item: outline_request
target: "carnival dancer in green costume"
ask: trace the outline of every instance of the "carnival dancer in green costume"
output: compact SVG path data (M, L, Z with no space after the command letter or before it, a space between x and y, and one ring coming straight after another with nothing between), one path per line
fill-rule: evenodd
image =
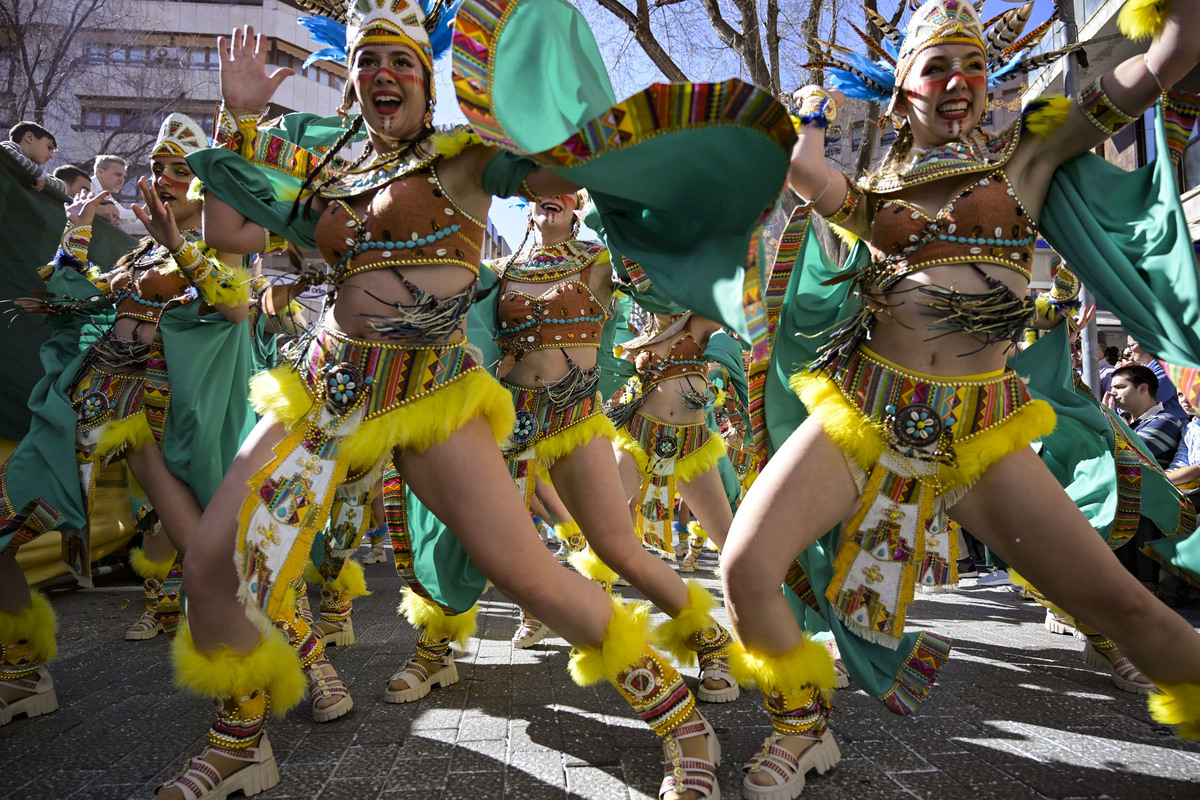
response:
M748 765L747 796L792 798L800 794L807 770L827 771L840 759L826 719L833 672L826 650L804 638L777 586L788 578L804 601L826 615L855 681L900 713L910 712L925 695L949 648L940 636L903 634L917 567L926 558L945 556L945 536L926 535L926 523L944 509L1069 612L1105 633L1165 693L1153 696L1156 716L1194 735L1200 715L1200 640L1188 624L1152 597L1121 566L1027 444L1053 430L1054 415L1004 362L1032 314L1032 301L1025 299L1039 219L1052 246L1079 267L1068 241L1086 228L1061 225L1064 213L1082 211L1061 196L1095 162L1061 164L1095 146L1138 115L1200 61L1200 41L1184 32L1184 3L1136 3L1125 9L1151 13L1154 40L1145 56L1131 59L1084 91L1079 102L1038 102L1008 130L992 135L978 129L985 112L988 80L1018 70L1021 47L1013 48L1029 8L1004 12L987 35L972 2L932 0L916 10L903 35L874 15L889 42L882 62L826 54L823 59L848 93L890 101L889 111L904 123L879 172L856 184L824 162L824 128L837 109L834 98L814 86L798 92L800 135L792 160L789 185L819 212L863 241L842 271L823 261L811 238L774 343L775 373L792 372L791 386L809 416L783 441L739 510L723 558L730 615L748 653L745 670L763 691L774 731ZM841 321L819 350L793 335L798 329L814 335ZM781 433L801 419L780 393ZM1194 261L1189 253L1181 284L1194 303ZM1136 271L1157 255L1143 237ZM1124 251L1096 269L1117 270Z
M513 430L512 397L478 362L462 336L466 314L475 293L490 196L548 196L595 184L643 226L658 213L687 213L702 231L680 230L681 257L728 260L728 251L744 253L758 218L776 199L792 137L777 101L744 84L687 85L669 92L697 94L695 102L649 103L658 87L625 102L641 105L618 111L579 14L565 2L542 0L502 6L466 3L455 20L457 86L473 98L468 113L496 141L513 106L541 138L542 147L505 138L508 154L485 147L467 130L438 134L432 129L434 48L429 34L445 11L398 0L309 5L347 23L338 45L350 73L346 106L360 105L343 130L306 114L285 118L279 126L259 131L254 123L286 71L267 76L264 54L239 33L221 67L225 113L243 134L239 153L213 151L191 163L207 189L206 228L233 251L257 251L268 231L322 251L336 294L297 363L265 373L254 381L253 398L266 415L243 448L202 520L185 560L190 634L176 638L181 681L191 689L222 697L206 751L159 791L160 798L265 788L278 779L264 729L268 704L283 708L295 700L296 659L272 657L281 644L270 623L288 603L287 586L307 561L315 520L323 520L339 484L373 482L390 459L414 496L454 534L445 539L499 587L578 647L571 672L581 683L609 680L662 738L669 763L663 796L715 796L719 745L678 673L647 645L648 615L611 599L590 581L561 567L540 543L496 445ZM745 203L732 213L722 203L697 213L692 199L710 178L696 175L682 152L646 196L616 194L630 181L622 159L667 138L677 124L703 148L707 140ZM568 36L574 47L549 49L583 63L560 65L554 73L571 85L564 96L542 104L520 95L544 88L546 40ZM617 151L597 171L580 143L596 130L589 121L619 118L626 129ZM364 129L370 146L358 162L344 169L328 169L341 147ZM301 143L331 133L327 155L315 164ZM655 212L656 191L669 184L676 201ZM448 552L432 561L441 576L461 560ZM732 176L734 163L746 161L763 177ZM448 636L428 648L432 661L448 646ZM327 19L318 25L331 42L338 38ZM433 586L444 595L455 589L455 580ZM447 604L464 613L483 587L466 603ZM611 145L587 140L595 155ZM471 487L472 502L462 503L462 487ZM437 602L421 604L429 612L444 611ZM648 109L671 111L658 120Z
M22 713L32 716L57 708L52 680L43 665L54 653L54 617L45 597L30 590L15 557L19 546L56 527L86 532L97 475L107 462L122 457L156 508L169 541L160 560L161 581L148 582L147 598L156 612L147 629L156 633L179 620L179 566L172 549L182 552L206 504L254 419L244 395L252 368L247 320L250 276L200 239L201 201L189 196L192 174L183 157L208 146L207 136L193 119L174 113L164 121L152 152L153 183L139 184L146 205L136 211L152 235L103 275L88 260L94 211L105 195L79 197L68 208L68 224L54 261L43 270L48 295L18 302L27 310L48 316L57 329L40 353L47 372L29 401L34 418L29 432L0 473L0 724Z
M676 491L720 549L733 516L717 465L725 450L724 441L709 428L704 414L711 401L707 384L710 357L705 353L710 337L721 330L720 324L690 312L674 315L648 314L646 328L638 336L618 346L613 352L637 371L610 412L619 427L616 448L625 496L629 498L629 510L643 543L674 560L671 527Z

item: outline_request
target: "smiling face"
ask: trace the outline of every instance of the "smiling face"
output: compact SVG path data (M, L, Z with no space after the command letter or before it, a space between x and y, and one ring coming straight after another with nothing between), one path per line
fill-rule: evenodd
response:
M355 93L363 113L363 120L378 152L394 150L400 140L411 140L419 137L424 127L424 117L428 104L428 90L425 70L412 47L397 45L369 45L355 52L350 74Z
M533 206L532 221L543 242L556 242L570 237L575 220L575 212L578 206L578 197L574 194L568 194L542 198Z
M987 67L985 55L977 46L968 44L946 44L930 47L918 54L906 76L895 109L896 113L907 118L912 131L915 147L926 149L942 145L960 138L978 125L986 109L987 91Z
M194 217L198 218L202 200L187 200L187 194L194 175L182 157L166 156L154 156L152 159L153 187L156 194L163 203L171 208L180 227L194 227L187 223Z

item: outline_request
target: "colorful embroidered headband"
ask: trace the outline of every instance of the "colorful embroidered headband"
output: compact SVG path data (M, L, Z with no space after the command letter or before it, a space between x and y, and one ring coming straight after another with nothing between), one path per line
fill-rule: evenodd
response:
M167 116L160 127L151 155L153 157L182 157L200 150L207 149L210 145L208 137L199 123L187 115L180 113L173 113Z
M323 60L350 66L354 53L360 48L370 45L395 45L412 47L430 75L429 88L431 99L434 94L432 75L434 60L447 51L452 43L452 20L461 0L299 0L300 4L321 16L300 18L299 23L307 28L312 39L325 47L312 53L304 62L304 66Z

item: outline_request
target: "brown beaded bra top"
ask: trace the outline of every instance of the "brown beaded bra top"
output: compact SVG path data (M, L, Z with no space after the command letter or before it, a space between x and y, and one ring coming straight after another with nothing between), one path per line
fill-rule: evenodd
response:
M641 381L643 393L648 393L653 386L677 378L696 376L707 383L708 363L703 351L690 332L685 328L670 344L665 355L661 355L657 352L644 346L638 349L634 362L635 368Z
M609 316L604 306L588 286L592 266L608 264L608 250L601 245L576 240L537 248L529 258L505 266L501 275L501 293L498 303L499 345L504 356L512 355L518 360L532 350L571 347L600 348L602 327ZM532 284L554 284L539 296L508 288L509 283Z
M158 322L165 308L173 302L185 301L195 296L194 290L182 272L176 267L167 250L162 246L157 244L128 264L117 268L103 277L108 283L110 295L116 302L116 319L129 318L150 322Z
M363 272L412 265L448 264L463 267L478 275L480 255L485 234L485 224L462 209L444 190L436 173L440 158L433 158L423 166L374 190L364 211L357 211L347 199L333 199L318 222L315 235L317 246L326 261L333 266L334 283Z
M995 264L1016 271L1028 279L1032 277L1032 262L1038 236L1035 225L1026 212L1001 168L984 175L956 195L933 217L901 199L875 195L876 205L869 244L873 257L871 276L878 287L885 292L908 275L936 266L948 264Z

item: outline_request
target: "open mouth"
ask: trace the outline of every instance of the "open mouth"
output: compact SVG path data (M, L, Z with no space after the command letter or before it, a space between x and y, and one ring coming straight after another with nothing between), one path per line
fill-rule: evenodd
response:
M543 200L541 204L544 211L551 213L561 213L564 209L563 205L553 200Z
M396 113L403 103L403 99L398 93L385 91L381 91L373 94L372 99L373 104L378 113L385 115L391 115Z
M173 195L165 191L158 191L157 194L159 198L164 204L168 204L172 202L176 199Z
M959 119L965 117L969 113L970 105L969 100L953 100L940 104L937 108L937 113L944 118L953 119Z

